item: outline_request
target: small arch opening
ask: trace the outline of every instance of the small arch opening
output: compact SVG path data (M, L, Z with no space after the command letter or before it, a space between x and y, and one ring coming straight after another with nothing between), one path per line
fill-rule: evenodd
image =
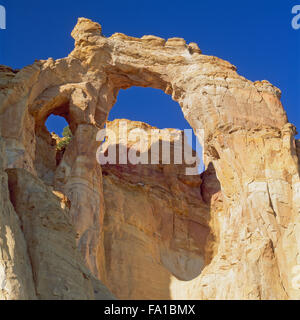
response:
M65 117L56 115L52 113L41 121L36 124L36 141L35 164L37 171L38 176L48 185L53 185L54 178L55 172L62 159L66 149L72 139L73 136L68 123Z
M73 135L68 122L67 121L64 117L57 115L52 114L46 119L45 124L45 126L50 134L51 138L54 143L56 151L56 166L58 166L62 159L66 148L69 144L72 139Z
M50 133L54 133L60 137L62 138L64 129L69 126L68 122L67 121L64 117L52 114L47 118L47 119L45 123L46 127Z

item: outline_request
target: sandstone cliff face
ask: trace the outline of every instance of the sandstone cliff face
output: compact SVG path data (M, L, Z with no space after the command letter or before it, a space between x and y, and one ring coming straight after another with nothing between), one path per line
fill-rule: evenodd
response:
M185 172L187 165L163 164L161 156L158 164L141 164L135 165L129 164L102 165L105 208L104 225L105 268L107 276L106 284L117 297L123 299L170 299L174 297L170 289L170 285L173 277L186 281L193 279L199 275L209 259L208 245L210 232L209 223L209 205L202 199L200 187L202 181L200 175L188 176ZM172 134L170 146L172 160L174 153L174 142L181 138L181 131L165 129L158 132L158 144L169 140L169 135ZM110 137L106 140L103 149L108 149L112 144L117 143L117 155L122 147L124 136L120 136L119 129L120 120L107 124L106 128L116 132L117 140L111 141ZM126 121L128 131L125 136L129 136L132 130L142 129L147 132L150 140L152 127L140 122ZM150 154L151 143L149 146L141 144L135 150L141 153L145 152ZM127 147L132 147L128 140Z
M80 262L80 256L76 249L75 239L76 235L69 220L69 206L68 202L63 195L53 193L51 189L46 187L39 179L35 178L23 169L8 169L10 197L12 203L21 221L21 226L28 248L28 252L32 267L37 297L41 299L93 299L93 289L88 270L85 269Z
M15 212L10 200L8 185L8 178L4 169L6 166L6 160L4 150L4 144L2 139L0 139L0 176L1 182L0 205L0 215L1 213L0 225L0 300L6 300L17 299L19 300L36 298L32 270L30 266L30 260L27 251L27 247L17 214Z
M146 267L145 255L149 261L149 266L156 276L158 297L206 299L300 299L300 291L294 280L296 266L300 265L300 206L299 143L294 140L295 129L288 121L280 100L280 91L267 81L252 82L237 74L235 66L218 58L204 55L195 43L188 44L180 37L166 40L153 36L145 36L139 39L117 33L108 38L102 36L101 25L81 17L72 33L76 46L67 58L56 60L41 60L19 71L4 67L0 67L0 135L4 143L1 177L1 237L0 280L2 298L39 298L44 287L44 271L38 272L30 265L30 256L34 256L38 265L37 246L24 250L31 240L28 229L42 235L43 206L35 208L40 217L31 221L30 215L19 210L36 210L23 202L26 188L16 195L16 202L10 200L6 169L12 180L10 192L14 195L15 177L20 181L30 180L40 195L51 187L70 203L70 220L77 234L77 246L86 265L95 277L102 280L120 296L136 298L139 293L149 298L156 284L149 284L149 292L142 291L146 281L142 271L124 262L118 247L121 240L125 251L134 244L134 260L139 267ZM99 144L96 140L97 130L103 127L120 91L132 86L151 87L161 89L179 103L185 117L194 130L204 148L204 159L207 170L197 181L181 180L176 167L103 167L104 177L95 155ZM43 124L50 114L62 115L67 119L73 134L73 139L57 163L55 144ZM68 297L90 296L90 283L78 278L81 269L73 268L70 284L76 293ZM58 203L51 194L49 198L57 217L66 217L65 208L58 213ZM117 284L117 277L125 284L126 276L130 276L130 292ZM67 247L75 237L70 235L62 238ZM172 229L166 221L166 216L176 221ZM60 288L58 297L67 297L69 293ZM145 207L145 218L141 220L139 207ZM124 274L117 275L114 258ZM76 259L75 247L70 259ZM83 292L76 291L83 283ZM47 252L49 263L53 254ZM184 268L180 264L183 260L187 262ZM58 283L51 278L51 286ZM175 269L174 261L181 262ZM51 218L47 227L52 228ZM20 223L26 223L23 231ZM41 246L45 239L41 235ZM29 202L35 206L38 201Z
M76 235L70 220L69 211L70 202L63 194L54 191L39 179L23 169L7 169L6 172L1 169L1 216L0 235L1 243L0 250L1 254L0 259L0 300L21 300L36 299L50 300L57 299L61 300L78 299L92 300L97 299L114 299L111 294L91 273L84 264L81 256L76 247ZM0 140L1 150L1 168L5 167L5 154L2 140Z

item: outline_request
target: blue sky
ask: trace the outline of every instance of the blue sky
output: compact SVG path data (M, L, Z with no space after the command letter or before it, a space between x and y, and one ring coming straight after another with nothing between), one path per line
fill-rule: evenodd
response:
M5 6L7 13L7 30L0 30L0 63L17 68L33 63L35 59L59 58L67 56L74 46L74 42L70 35L78 17L87 17L102 24L104 36L109 36L115 32L121 32L131 36L140 37L146 34L153 34L164 38L175 37L183 37L189 42L197 42L204 54L218 56L236 65L240 74L253 81L267 79L283 91L282 100L290 121L295 124L300 132L300 118L299 114L300 98L300 63L299 59L300 45L300 30L293 30L291 26L292 14L292 7L300 1L279 0L273 1L266 0L236 1L231 0L223 1L194 0L150 1L88 0L82 1L60 0L47 1L33 0L0 0L0 4ZM110 115L110 119L117 118L126 118L143 121L159 127L190 128L181 113L180 108L170 97L157 90L149 88L133 88L120 92L119 98ZM65 124L53 119L48 124L50 130L60 132Z

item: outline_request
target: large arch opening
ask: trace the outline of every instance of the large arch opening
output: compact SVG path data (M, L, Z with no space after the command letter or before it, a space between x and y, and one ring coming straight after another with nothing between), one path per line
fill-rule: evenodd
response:
M169 95L165 94L162 90L149 87L131 87L125 90L120 90L118 94L118 98L115 104L109 114L108 120L113 121L116 119L127 119L133 121L141 121L159 129L170 128L176 129L181 131L185 130L187 141L190 147L195 150L199 159L198 172L200 175L205 169L202 148L199 141L190 125L184 117L183 113L178 103L171 99Z
M171 164L161 164L157 165L147 164L123 165L118 163L102 165L104 199L105 203L104 226L104 240L105 268L107 277L106 284L119 299L172 299L176 297L175 291L183 284L193 280L198 277L211 258L209 244L211 231L209 226L210 216L209 203L202 199L202 175L203 167L202 152L198 153L200 160L197 174L191 176L185 175L180 166L176 168ZM120 90L115 104L109 114L107 128L114 130L120 119L128 119L129 129L142 128L149 131L153 126L160 129L171 128L180 130L189 129L192 134L188 142L195 150L197 143L200 150L199 143L190 126L184 117L179 105L161 90L150 88L132 87L125 90ZM118 147L121 148L121 142L117 141ZM111 145L107 136L107 145ZM151 273L151 282L148 281Z

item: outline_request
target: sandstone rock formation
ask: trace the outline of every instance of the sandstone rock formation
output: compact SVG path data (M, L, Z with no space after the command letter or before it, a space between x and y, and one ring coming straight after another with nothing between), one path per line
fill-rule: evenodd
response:
M20 70L13 70L7 67L0 67L0 137L5 150L1 152L0 261L0 295L4 299L55 298L92 298L91 276L79 278L87 274L76 253L74 229L77 234L77 247L94 277L100 279L120 298L136 298L140 296L157 298L220 299L300 299L300 291L295 282L295 266L300 265L300 206L299 143L294 140L295 128L289 122L280 101L280 91L267 81L251 82L238 74L235 66L215 57L203 55L195 43L188 44L180 37L166 40L153 36L145 36L139 39L117 33L108 38L103 37L100 24L81 17L72 33L76 46L67 58L42 60ZM179 103L185 117L194 130L204 149L204 159L207 170L199 177L180 177L180 169L173 166L135 167L101 166L96 162L97 132L104 126L120 90L133 86L150 87L161 89ZM47 258L45 264L40 261L38 253L50 239L56 247L53 235L63 230L68 234L60 234L62 247L70 248L66 263L70 264L70 275L66 275L64 262L59 258L59 271L64 280L60 284L55 277L45 280L46 268L52 264L53 253L45 249ZM69 122L73 135L72 140L57 162L55 142L45 128L45 121L50 114L61 115ZM127 249L131 248L136 267L125 261ZM152 270L155 281L145 288L145 273L151 277ZM26 187L36 191L28 200ZM140 206L145 207L144 218L140 216ZM122 284L130 286L126 288L119 286L118 277ZM32 237L37 237L37 242L32 243ZM172 229L169 219L175 221ZM48 234L42 235L45 227ZM44 205L38 200L45 199Z
M2 168L1 179L1 242L0 277L1 283L0 299L8 300L33 299L57 299L61 300L70 299L84 299L88 300L99 299L114 299L110 293L91 273L84 264L79 252L76 247L76 235L70 220L69 211L70 202L63 194L54 191L39 179L23 169L7 169L5 173ZM5 154L3 148L3 142L0 140L2 162ZM1 168L5 165L1 162Z
M187 165L174 164L174 141L182 139L182 132L172 129L159 130L157 134L157 141L150 144L151 130L155 128L140 122L126 121L128 132L125 136L129 136L132 130L141 129L147 131L149 138L149 145L141 145L135 150L149 154L150 160L150 147L157 143L158 147L164 141L171 141L170 146L171 151L170 156L171 164L163 164L161 151L158 164L141 164L135 165L129 164L107 164L102 166L105 213L103 226L104 232L106 283L118 298L125 299L171 299L170 284L173 275L179 279L185 281L193 279L199 275L210 257L209 246L209 204L202 199L200 187L201 183L201 175L186 175L185 169ZM107 124L106 128L115 132L118 140L112 142L109 135L102 150L108 149L111 144L117 143L117 155L122 147L124 138L119 132L120 119ZM128 140L126 152L133 146Z
M20 226L20 222L18 217L14 210L13 206L10 201L8 185L8 178L4 169L6 166L6 160L3 140L0 138L0 175L1 179L0 208L1 219L0 220L0 300L23 299L35 299L36 297L33 280L33 276L27 251L27 246L22 232Z

